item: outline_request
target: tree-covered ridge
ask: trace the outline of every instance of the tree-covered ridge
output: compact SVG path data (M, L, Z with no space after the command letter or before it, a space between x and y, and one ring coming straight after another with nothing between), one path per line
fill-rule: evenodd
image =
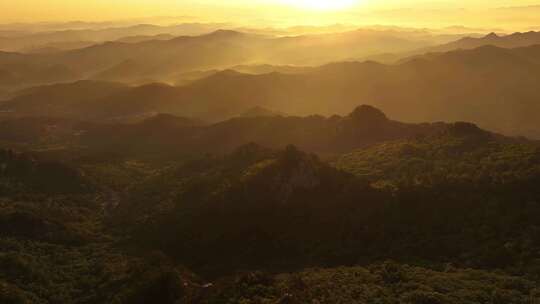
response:
M83 303L147 303L155 300L161 303L171 303L188 292L184 284L198 281L195 276L163 255L126 250L120 242L122 237L111 234L106 225L106 209L111 202L109 193L87 181L83 173L61 164L55 164L63 170L52 170L41 161L25 154L5 150L2 158L4 170L1 180L5 189L0 200L0 303L12 304Z
M473 183L497 185L526 181L540 176L540 145L524 140L507 138L484 131L471 124L463 123L456 123L437 135L416 138L408 140L388 142L344 155L335 162L335 166L339 168L383 185L400 185L404 184L429 186L446 183Z
M99 125L82 135L79 142L83 146L110 154L152 155L181 155L203 153L221 154L229 153L239 146L251 142L274 149L282 149L289 144L293 144L303 150L316 153L340 153L386 141L403 139L436 133L444 127L443 123L424 124L403 123L389 119L381 110L368 105L359 105L347 115L326 117L318 115L304 116L270 116L238 117L212 124L204 125L188 119L171 116L159 116L134 124L111 124Z
M194 161L140 184L116 209L117 225L137 243L161 250L173 256L186 265L202 273L217 275L240 269L294 269L312 265L346 265L392 259L416 263L438 264L451 262L459 266L490 269L499 268L517 274L538 277L540 240L537 219L540 215L539 192L537 188L537 175L524 176L501 185L496 179L422 184L407 179L391 191L380 187L376 180L355 176L333 168L312 155L301 152L293 147L273 152L251 144L228 156ZM220 253L219 259L214 255L215 251Z
M307 269L296 273L272 274L258 272L241 274L221 281L203 303L288 303L292 304L313 303L345 303L349 304L374 303L386 304L399 303L467 304L478 303L536 303L540 298L540 290L534 281L498 273L466 269L458 269L449 265L437 270L389 262L372 264L367 267L345 267L321 269Z
M8 266L0 276L1 296L9 303L49 303L53 302L96 303L146 303L153 300L163 303L296 303L316 300L322 303L351 303L375 296L385 303L504 303L510 299L515 303L526 303L538 297L535 288L540 277L540 230L536 223L540 215L539 194L534 179L516 179L513 183L497 184L475 182L463 183L403 184L392 192L372 186L372 180L335 169L312 154L302 152L292 146L277 152L250 143L225 156L205 156L156 172L134 184L118 197L120 204L109 206L111 197L97 189L94 195L16 195L0 204L0 217L2 250L0 259ZM240 270L280 272L293 272L288 275L234 275ZM429 265L422 268L401 265L381 266L378 262L391 259L414 265ZM206 280L193 276L182 265L206 276ZM517 145L504 138L496 137L500 145ZM300 270L306 267L331 267L326 270ZM364 264L364 268L334 268ZM456 138L456 134L443 133L442 137ZM91 286L92 292L80 293Z
M2 249L0 253L0 303L14 304L82 303L86 304L101 303L177 303L184 297L191 297L191 293L198 292L200 284L197 278L181 266L177 266L161 254L152 254L137 256L128 253L109 242L90 243L79 246L69 246L44 242L33 242L7 238L0 238Z
M380 110L368 105L356 106L348 115L341 116L335 115L327 117L319 115L302 116L270 115L245 115L214 123L205 123L198 120L166 114L150 114L136 117L126 122L118 121L97 122L92 123L75 120L40 117L28 117L0 120L0 145L13 149L37 151L47 154L57 153L56 157L67 159L81 155L94 158L100 155L109 160L121 158L152 158L158 161L176 159L182 156L187 157L203 153L218 154L230 153L239 146L252 142L274 149L282 149L291 143L307 152L330 154L349 152L356 149L391 140L397 140L433 134L444 128L445 123L404 123L390 119Z

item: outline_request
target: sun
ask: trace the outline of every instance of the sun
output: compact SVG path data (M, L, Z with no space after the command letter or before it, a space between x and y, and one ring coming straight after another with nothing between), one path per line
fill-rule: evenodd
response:
M300 8L314 10L322 10L320 11L329 10L339 10L348 8L353 6L359 2L359 0L282 0L286 3Z

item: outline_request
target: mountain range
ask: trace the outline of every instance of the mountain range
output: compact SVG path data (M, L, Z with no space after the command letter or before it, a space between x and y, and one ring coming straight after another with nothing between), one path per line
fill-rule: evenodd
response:
M473 124L458 123L454 124L442 123L404 123L389 119L382 111L371 106L361 105L345 116L335 116L327 117L315 115L302 117L290 116L258 108L252 109L238 117L216 123L206 123L202 121L165 114L160 114L147 118L140 118L138 122L122 123L117 122L95 123L74 120L40 117L30 117L7 119L0 122L0 143L17 146L23 149L37 150L54 155L57 151L65 158L65 154L74 149L81 155L107 155L111 158L126 159L134 158L171 160L189 158L194 155L210 153L221 155L226 154L247 143L252 143L273 149L282 149L291 143L303 150L329 158L386 142L405 141L417 138L429 138L445 132L455 132L461 125L464 134L483 134L483 138L504 143L532 143L528 140L508 137L481 130Z
M440 45L453 39L449 37L442 38L429 32L393 29L360 29L341 32L315 33L296 36L277 36L247 29L243 32L228 30L211 31L217 24L182 24L175 27L164 27L149 25L140 25L124 28L118 28L42 33L31 39L44 40L27 53L5 52L14 50L6 49L0 53L0 86L11 90L27 86L71 80L95 79L139 84L160 81L175 83L178 75L209 70L224 69L245 65L290 65L301 66L318 65L341 61L373 59L389 62L425 53L467 49L488 45L510 48L531 46L538 43L538 32L519 33L503 36L492 34L482 38L469 37ZM220 49L220 53L210 53L216 49ZM12 45L7 40L3 45Z
M70 34L77 36L70 41L46 43L37 47L42 52L26 53L0 53L0 68L12 73L20 73L13 64L21 64L34 65L43 67L60 66L74 74L71 80L92 79L102 79L129 82L141 82L141 80L166 81L174 80L177 74L196 71L228 68L239 65L258 64L287 65L315 65L355 58L360 58L390 51L403 52L434 45L433 38L429 34L392 30L359 29L344 32L318 33L296 36L279 36L260 34L255 31L240 32L229 30L219 30L197 36L176 35L161 28L149 25L140 25L133 28L113 30L108 34L112 39L104 39L86 47L55 51L53 49L61 44L86 44L78 31ZM25 82L23 78L18 82L19 86L36 84L34 82ZM14 84L0 81L0 85L8 86ZM49 79L43 79L40 83L50 83ZM212 52L216 49L220 49L220 53Z
M140 24L125 26L117 26L94 27L91 25L84 25L73 28L73 24L66 28L37 31L33 30L27 31L22 31L18 34L7 35L4 38L0 33L0 50L5 51L20 52L24 52L51 47L59 51L79 48L74 43L91 45L111 41L128 39L126 40L130 41L134 39L126 37L143 36L155 36L158 38L164 34L176 36L183 35L199 35L211 32L226 25L222 24L183 23L177 25L163 26L148 24Z
M431 121L471 121L485 128L511 135L519 135L540 138L540 128L535 115L539 110L537 85L540 79L540 50L538 46L509 49L485 46L476 49L427 54L411 58L397 65L386 65L373 62L340 62L307 69L300 69L293 73L244 74L231 70L222 71L178 87L161 84L149 84L133 87L115 83L86 81L38 87L19 93L16 97L1 104L0 109L7 116L42 115L77 119L106 121L148 116L157 113L166 113L214 122L237 116L249 109L258 106L293 115L305 115L316 113L323 115L345 114L360 103L372 104L399 120L412 122ZM222 33L217 35L239 35L235 33ZM240 33L239 41L246 38Z
M133 152L151 155L156 153L174 155L189 155L195 153L227 153L246 143L254 143L274 149L283 148L292 142L303 150L325 154L332 154L350 151L385 141L412 138L436 133L445 128L445 124L408 124L390 120L379 110L370 106L364 105L358 107L347 116L334 116L330 117L316 116L299 117L271 115L244 116L212 124L201 124L200 122L167 115L159 115L134 124L105 124L86 131L80 138L81 145L93 149L106 149L112 153L128 155Z
M488 45L504 48L517 48L540 44L540 32L532 31L527 32L518 32L507 35L500 35L493 32L483 37L465 37L452 42L433 47L428 48L422 51L429 52L445 52L460 49L472 49Z

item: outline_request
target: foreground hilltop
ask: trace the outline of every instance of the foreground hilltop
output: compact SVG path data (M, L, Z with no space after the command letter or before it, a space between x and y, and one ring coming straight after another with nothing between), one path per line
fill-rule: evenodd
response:
M538 143L501 136L467 123L407 124L389 120L383 112L371 106L360 106L345 117L248 117L207 125L198 121L162 114L135 124L95 125L43 118L33 123L23 118L23 140L30 141L41 136L29 136L44 131L59 145L66 133L70 142L56 154L49 150L35 151L37 155L71 160L70 165L52 164L26 154L4 153L1 160L5 168L0 178L5 195L0 200L0 263L6 271L0 273L0 300L38 303L57 302L95 303L100 302L133 303L157 301L164 303L202 303L236 302L303 303L307 301L358 301L375 296L386 302L401 301L416 303L509 302L524 303L538 297L540 239L538 235L540 155ZM331 163L289 144L296 142L314 150L328 151L327 142L337 145ZM248 139L269 144L271 148L241 142ZM12 121L0 133L18 128ZM55 187L35 187L60 180ZM40 128L39 123L54 124L55 128Z
M133 235L134 241L150 244L185 262L193 269L213 275L227 273L234 269L288 269L292 267L346 265L389 259L411 262L418 260L488 269L498 268L521 272L534 272L529 266L536 265L538 242L531 240L536 236L535 219L539 212L537 183L540 177L540 150L536 144L508 141L476 128L456 124L436 135L414 140L407 146L398 149L401 161L392 158L396 150L392 144L362 150L357 157L345 156L338 164L337 169L291 146L281 151L269 150L256 145L243 146L227 156L202 157L166 171L137 186L117 207L118 229ZM481 141L470 139L480 135ZM198 231L195 240L191 231ZM221 253L217 261L214 252Z

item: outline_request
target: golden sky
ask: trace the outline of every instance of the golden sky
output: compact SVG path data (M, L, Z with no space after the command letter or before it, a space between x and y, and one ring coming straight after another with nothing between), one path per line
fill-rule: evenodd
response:
M1 0L0 5L0 19L4 22L67 21L75 20L96 21L150 17L155 16L186 16L196 21L233 22L245 25L286 26L301 24L322 24L339 23L364 24L391 24L421 27L458 25L508 28L533 29L540 26L540 0L474 0L460 1L438 0L427 1L421 0L77 0Z

